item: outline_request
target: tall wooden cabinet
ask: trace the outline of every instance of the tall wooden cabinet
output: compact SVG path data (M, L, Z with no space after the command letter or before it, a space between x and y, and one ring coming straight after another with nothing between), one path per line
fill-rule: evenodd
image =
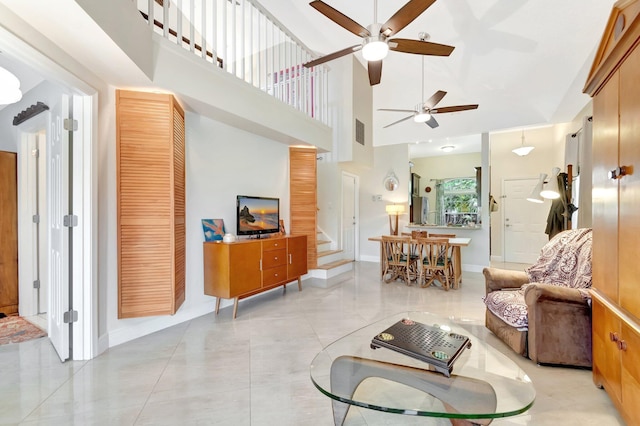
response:
M640 229L640 0L626 0L615 3L584 90L593 97L593 278L593 375L596 385L604 387L628 424L640 424L640 309L640 240L637 236Z
M301 288L301 276L307 273L307 239L305 235L277 238L245 240L229 243L217 241L203 243L204 279L204 293L217 298L215 312L218 313L221 298L234 299L233 317L236 317L239 300L286 284L297 279L299 291Z
M0 312L9 315L18 313L18 235L17 206L17 153L0 151Z
M118 90L116 100L117 178L118 280L118 317L122 318L174 314L185 299L185 131L183 110L172 95Z

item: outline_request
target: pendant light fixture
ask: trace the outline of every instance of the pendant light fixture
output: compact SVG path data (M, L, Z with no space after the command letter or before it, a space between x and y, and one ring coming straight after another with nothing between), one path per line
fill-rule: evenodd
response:
M521 146L512 150L512 152L519 156L525 156L529 154L534 148L533 146L525 146L524 143L524 130L522 130L521 142Z
M20 90L20 82L14 74L2 67L0 67L0 105L5 105L14 103L19 101L22 97L22 93Z

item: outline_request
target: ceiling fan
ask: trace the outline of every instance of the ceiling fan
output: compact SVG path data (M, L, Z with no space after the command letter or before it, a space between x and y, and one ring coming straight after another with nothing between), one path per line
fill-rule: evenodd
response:
M478 104L461 105L436 108L436 106L448 92L438 90L428 100L416 105L413 110L403 109L378 109L378 111L408 112L412 114L383 127L386 128L409 119L413 117L415 122L423 122L432 128L440 126L433 115L440 113L448 113L476 109L478 108ZM424 100L424 56L422 59L422 94ZM429 35L425 33L419 33L420 40L425 40Z
M380 83L382 68L382 60L390 50L407 53L440 56L449 56L455 47L424 41L398 38L390 39L388 38L397 33L414 20L436 1L434 0L410 0L402 7L384 24L374 22L366 28L327 4L320 0L314 0L310 5L335 23L363 39L361 43L324 56L304 64L308 68L330 61L362 49L364 59L368 61L368 70L370 85L375 85ZM374 21L377 21L377 0L374 6Z
M442 91L438 91L423 103L417 105L413 110L403 109L378 109L378 111L408 112L413 114L385 126L382 128L386 128L414 117L414 122L423 122L433 129L439 126L439 125L434 116L435 114L448 113L468 110L477 109L479 104L460 105L436 108L435 107L448 92Z

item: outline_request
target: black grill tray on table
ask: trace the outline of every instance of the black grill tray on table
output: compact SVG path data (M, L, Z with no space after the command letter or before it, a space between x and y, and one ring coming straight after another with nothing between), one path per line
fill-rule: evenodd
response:
M428 363L433 366L435 370L449 377L453 369L453 364L466 347L471 347L471 343L468 337L463 335L446 331L436 326L430 326L408 319L402 319L374 337L371 343L371 348L376 349L380 347L384 347L401 353Z

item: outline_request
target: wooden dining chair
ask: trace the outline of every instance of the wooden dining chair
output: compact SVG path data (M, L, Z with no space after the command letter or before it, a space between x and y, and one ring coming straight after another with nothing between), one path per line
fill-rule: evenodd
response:
M454 282L454 272L452 259L453 255L453 247L449 243L448 238L435 238L429 237L427 238L419 239L421 253L421 257L419 265L420 269L420 277L422 281L422 287L427 287L431 285L434 280L438 280L447 292Z
M411 254L411 237L407 236L382 236L384 266L383 278L386 283L393 281L400 278L409 286L413 276L415 278L416 265L418 260L417 256Z

